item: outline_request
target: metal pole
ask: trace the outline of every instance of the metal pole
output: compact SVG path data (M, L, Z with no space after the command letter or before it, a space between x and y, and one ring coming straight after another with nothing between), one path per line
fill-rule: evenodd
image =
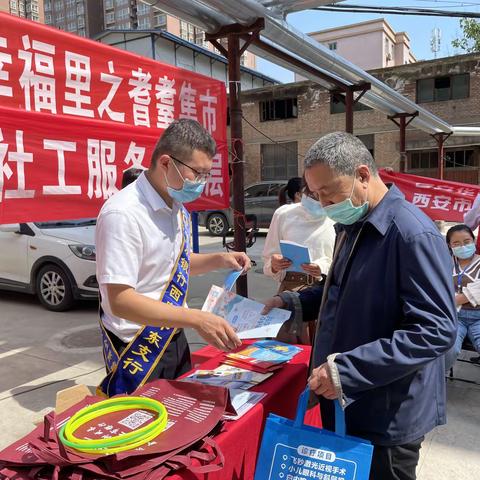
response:
M198 218L198 212L195 211L191 213L192 231L192 247L193 253L199 253L199 239Z
M445 139L444 135L440 135L436 138L438 138L437 143L438 141L438 178L443 181L444 175L444 143Z
M232 155L233 198L234 220L234 243L239 251L246 252L246 237L244 209L244 179L243 156L242 110L240 97L241 93L240 58L240 39L238 35L228 35L228 68L229 90L230 124ZM242 275L236 282L236 291L240 296L248 297L247 277Z
M406 120L405 116L401 115L399 119L400 127L400 167L400 172L404 173L406 170Z
M353 93L353 89L347 88L345 92L345 116L346 114L345 122L346 126L345 128L346 132L353 134L353 112L354 102Z
M436 133L431 135L437 143L438 151L438 172L437 174L439 179L442 180L444 179L444 145L446 141L451 135L451 133L445 133Z

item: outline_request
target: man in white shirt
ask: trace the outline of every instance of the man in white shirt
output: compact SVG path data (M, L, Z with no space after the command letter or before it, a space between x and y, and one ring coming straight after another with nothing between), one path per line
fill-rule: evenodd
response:
M219 269L249 270L250 259L242 252L203 254L190 253L190 218L182 204L192 201L199 197L208 178L216 148L215 141L197 121L183 119L174 122L164 131L153 152L150 168L135 181L109 199L102 208L98 218L96 232L97 275L101 298L101 322L105 363L108 372L98 389L100 393L110 396L120 393L130 393L145 382L161 378L176 378L190 369L190 354L183 327L194 328L205 341L224 351L234 349L241 343L231 326L222 318L210 313L186 307L185 300L187 295L189 274L196 275Z

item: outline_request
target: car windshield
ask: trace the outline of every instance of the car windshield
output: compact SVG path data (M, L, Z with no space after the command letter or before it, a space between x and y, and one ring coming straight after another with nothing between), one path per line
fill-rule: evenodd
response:
M38 228L43 229L68 228L81 227L88 226L92 226L96 225L97 218L85 218L83 219L68 220L45 222L36 222L35 224Z

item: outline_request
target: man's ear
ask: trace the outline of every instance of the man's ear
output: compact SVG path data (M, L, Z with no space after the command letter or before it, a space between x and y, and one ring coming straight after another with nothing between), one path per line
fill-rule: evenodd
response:
M368 183L370 180L372 175L371 174L369 167L366 165L360 165L357 171L360 178L361 183Z
M157 158L156 165L162 167L167 168L169 163L171 160L170 156L166 154L163 154L158 157Z

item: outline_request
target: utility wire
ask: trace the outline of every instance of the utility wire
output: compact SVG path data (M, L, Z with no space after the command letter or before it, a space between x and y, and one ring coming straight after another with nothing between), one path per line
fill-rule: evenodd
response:
M419 8L393 7L377 7L357 5L335 5L333 6L327 6L315 7L310 10L334 12L361 13L374 13L400 15L426 16L433 17L466 18L480 18L480 12L471 12L449 11L433 9Z

